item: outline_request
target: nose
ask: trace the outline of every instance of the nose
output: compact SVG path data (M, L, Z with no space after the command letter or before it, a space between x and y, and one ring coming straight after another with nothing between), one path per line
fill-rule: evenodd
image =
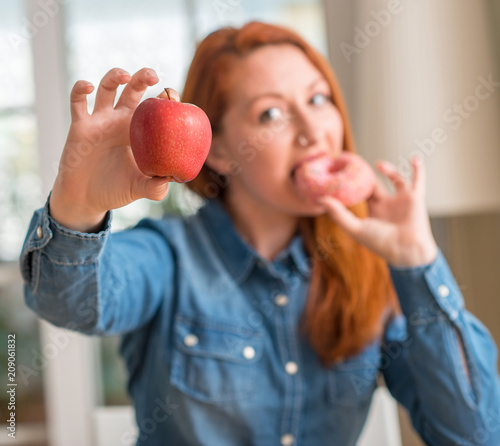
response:
M296 134L296 142L298 146L306 148L315 145L320 141L324 134L324 130L321 125L313 115L305 110L297 110L295 114Z

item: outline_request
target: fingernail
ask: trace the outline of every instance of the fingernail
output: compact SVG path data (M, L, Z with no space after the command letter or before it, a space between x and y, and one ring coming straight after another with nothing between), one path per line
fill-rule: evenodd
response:
M169 184L167 181L166 183L164 183L155 187L155 192L160 193L160 192L164 192L167 188Z
M127 71L123 70L121 70L117 73L120 75L126 75L130 76L130 75Z

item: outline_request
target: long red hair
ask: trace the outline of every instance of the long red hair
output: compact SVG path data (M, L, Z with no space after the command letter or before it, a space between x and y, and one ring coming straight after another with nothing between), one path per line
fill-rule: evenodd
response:
M301 328L324 365L357 353L368 343L382 334L386 317L399 309L386 263L372 252L356 242L339 227L326 214L315 218L307 217L300 218L299 225L306 251L310 257L311 275L308 297ZM345 127L343 150L354 152L353 134L342 94L334 73L326 59L294 32L283 27L252 21L239 29L229 27L220 29L210 34L199 44L188 73L181 101L192 103L202 108L208 114L214 135L220 131L221 121L225 111L228 94L226 80L231 68L250 52L264 45L275 44L289 44L297 46L323 75L331 87L334 102L342 116ZM227 180L213 171L205 164L197 177L186 185L193 191L205 198L223 197ZM366 203L362 203L349 209L360 218L368 214Z

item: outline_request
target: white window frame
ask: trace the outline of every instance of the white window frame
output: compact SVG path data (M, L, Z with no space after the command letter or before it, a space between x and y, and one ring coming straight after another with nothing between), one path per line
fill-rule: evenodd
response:
M95 445L92 417L93 408L97 405L99 388L96 373L98 364L96 360L97 344L98 340L55 327L45 321L40 321L40 339L42 353L50 350L44 347L51 345L57 345L57 355L47 361L44 373L44 391L46 406L48 442L52 446L91 446ZM31 0L25 0L26 19L31 23L46 23L32 31L31 43L33 58L35 93L35 108L38 125L38 145L40 153L40 166L44 196L48 195L56 176L58 163L70 123L68 86L68 75L65 62L66 50L64 46L64 5L57 2L43 2ZM58 9L42 9L42 3L46 4L58 5Z

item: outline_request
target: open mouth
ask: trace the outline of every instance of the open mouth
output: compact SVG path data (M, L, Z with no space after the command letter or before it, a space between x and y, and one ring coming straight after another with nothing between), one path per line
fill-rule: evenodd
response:
M301 167L304 163L309 162L315 159L326 156L326 152L322 152L318 153L312 154L301 159L292 169L290 176L293 179L297 170Z

